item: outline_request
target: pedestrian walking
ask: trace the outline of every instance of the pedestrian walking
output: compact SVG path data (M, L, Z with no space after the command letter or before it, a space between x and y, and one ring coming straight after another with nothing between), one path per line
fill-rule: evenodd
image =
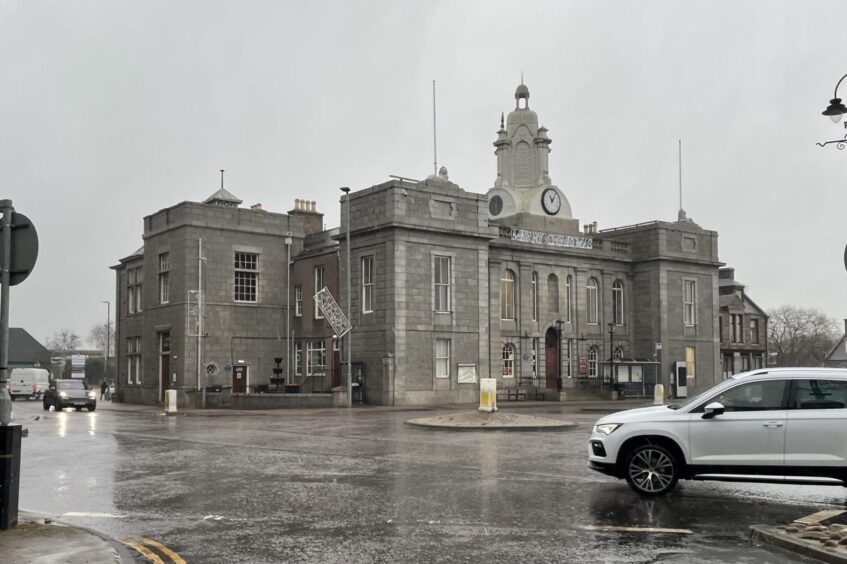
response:
M102 401L105 397L108 391L108 384L106 380L104 379L101 383L101 393L100 398Z

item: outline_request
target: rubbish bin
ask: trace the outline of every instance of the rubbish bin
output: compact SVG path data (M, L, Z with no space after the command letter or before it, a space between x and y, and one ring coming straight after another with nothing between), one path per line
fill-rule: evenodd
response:
M22 429L21 425L0 426L0 530L5 530L16 526L18 519L18 503Z

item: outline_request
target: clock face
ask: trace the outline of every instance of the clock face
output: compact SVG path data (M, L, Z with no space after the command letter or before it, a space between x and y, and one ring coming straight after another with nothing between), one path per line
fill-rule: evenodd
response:
M500 214L503 208L503 202L501 197L496 195L490 199L489 204L489 211L492 216L496 216Z
M550 215L555 215L559 212L561 205L561 198L558 192L555 189L549 188L542 193L542 206L545 212Z

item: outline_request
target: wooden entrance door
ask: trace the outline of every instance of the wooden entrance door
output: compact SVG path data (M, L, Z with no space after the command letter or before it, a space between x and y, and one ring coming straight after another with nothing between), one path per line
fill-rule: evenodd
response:
M545 356L546 378L546 387L549 389L559 389L560 383L560 364L559 359L558 336L556 329L552 327L548 329L545 338Z
M164 401L165 391L170 388L171 384L170 354L170 336L169 332L163 332L159 334L160 340L160 365L159 369L160 379L160 401Z
M247 393L247 374L248 366L234 366L232 372L232 393Z

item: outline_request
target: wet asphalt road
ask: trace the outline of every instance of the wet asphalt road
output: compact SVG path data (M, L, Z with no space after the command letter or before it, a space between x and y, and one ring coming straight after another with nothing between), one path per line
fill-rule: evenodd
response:
M674 495L646 501L632 493L625 483L592 472L586 468L586 441L597 415L566 406L523 407L518 412L576 421L580 426L566 432L457 432L414 428L402 424L407 419L445 413L450 410L382 411L376 409L285 411L268 414L163 417L150 412L109 411L45 413L38 402L16 402L15 416L31 433L24 440L20 508L60 515L62 520L93 528L122 540L144 535L168 546L189 562L788 562L804 561L790 554L749 544L746 527L755 523L780 524L822 509L844 508L847 490L840 487L785 486L682 482ZM605 525L691 529L691 534L595 532L585 528Z

